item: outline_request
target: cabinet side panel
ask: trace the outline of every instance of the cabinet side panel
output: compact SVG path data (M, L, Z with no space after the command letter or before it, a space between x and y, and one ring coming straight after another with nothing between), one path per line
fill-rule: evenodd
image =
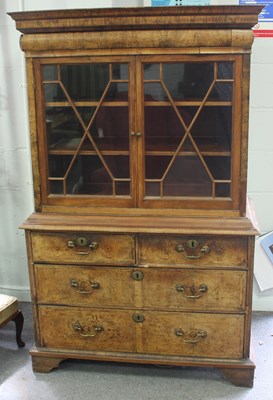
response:
M30 137L32 157L33 184L34 185L35 209L36 211L40 211L41 207L40 178L39 165L38 153L37 132L37 116L36 111L35 90L34 71L33 60L30 58L26 58L26 69L28 86L28 97L29 115Z
M243 57L242 83L242 125L241 129L242 131L241 160L241 171L240 169L241 179L240 191L241 195L240 204L241 215L245 215L246 207L246 198L245 194L247 189L247 168L248 146L248 140L249 118L249 90L250 68L250 55L246 53Z

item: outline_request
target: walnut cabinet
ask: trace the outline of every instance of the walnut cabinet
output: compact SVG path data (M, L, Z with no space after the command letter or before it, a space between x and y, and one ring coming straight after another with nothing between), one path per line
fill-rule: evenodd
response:
M236 385L252 386L255 364L250 360L251 302L254 241L256 232L251 209L246 201L249 75L251 46L253 41L251 27L255 25L261 6L213 6L209 7L177 7L102 9L19 12L10 14L22 34L20 43L26 57L35 205L35 211L22 225L26 232L35 332L35 347L31 352L34 371L47 371L59 366L60 361L69 358L120 361L166 365L217 367Z

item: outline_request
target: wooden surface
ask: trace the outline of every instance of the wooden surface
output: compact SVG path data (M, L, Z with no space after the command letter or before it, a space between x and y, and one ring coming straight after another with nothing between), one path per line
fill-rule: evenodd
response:
M252 28L256 23L261 6L220 6L216 7L168 7L43 11L10 13L18 30L22 32L21 45L27 60L27 72L35 204L35 212L20 226L25 230L32 298L36 346L31 352L34 371L45 372L58 367L62 359L71 358L187 366L217 367L234 384L250 387L253 383L254 364L249 360L254 243L257 227L252 209L246 202L249 80L250 51L253 40ZM229 199L196 196L155 200L152 196L145 196L145 180L144 143L141 136L130 135L131 173L131 196L114 196L110 200L103 196L88 196L50 195L48 187L49 172L44 107L65 106L52 102L46 104L43 91L43 66L51 64L90 62L129 63L129 100L125 103L129 110L129 132L144 132L144 106L148 106L143 99L143 63L201 62L214 62L214 72L217 76L217 63L224 61L233 62L233 98L227 103L212 103L208 106L233 107L232 147L204 148L208 155L232 157ZM59 147L49 150L51 156L73 156L71 149ZM155 155L175 153L170 147L164 149L154 148ZM102 103L85 104L80 100L71 107L98 106ZM188 101L187 105L199 107L204 103L199 99L196 105ZM172 101L172 106L186 106ZM85 147L83 155L90 155ZM117 151L125 151L122 145Z
M164 215L145 216L145 215L127 215L122 214L116 215L81 215L41 213L33 213L21 226L22 229L29 229L33 231L48 231L67 232L72 231L77 232L111 232L116 233L120 232L137 233L161 233L170 234L172 233L197 235L201 234L205 235L209 234L230 235L256 235L258 232L250 219L246 217L237 218L203 217L178 217L172 210L172 217L164 217Z

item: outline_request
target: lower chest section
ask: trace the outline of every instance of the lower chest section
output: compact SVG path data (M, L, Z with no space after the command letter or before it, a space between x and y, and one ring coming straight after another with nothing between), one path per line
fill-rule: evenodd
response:
M29 240L31 251L30 269L32 278L32 292L35 304L37 345L44 348L61 350L133 353L234 359L242 359L245 353L246 328L249 324L249 291L251 276L251 247L249 238L240 236L236 237L206 236L124 234L76 233L34 233L29 234Z

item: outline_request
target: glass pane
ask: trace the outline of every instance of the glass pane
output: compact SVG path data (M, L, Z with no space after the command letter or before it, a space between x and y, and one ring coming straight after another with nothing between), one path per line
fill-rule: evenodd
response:
M212 183L206 171L204 166L201 161L197 156L189 156L187 157L177 157L172 166L164 182L163 189L163 196L190 196L194 197L201 196L212 196Z
M157 150L167 150L171 149L174 151L176 150L184 135L185 131L177 115L172 107L166 106L160 106L154 107L150 106L146 106L144 111L145 143L145 147L146 151Z
M104 96L104 101L108 101L106 102L113 101L128 101L128 83L115 83L111 83L111 84L109 88L105 97Z
M144 80L159 80L160 76L159 72L160 70L159 68L160 64L155 64L145 63L144 66Z
M146 182L145 188L146 194L145 192L145 196L153 196L160 197L160 183L156 182Z
M224 198L225 197L230 197L230 184L226 183L216 183L215 188L215 196L218 197Z
M107 170L103 165L101 161L98 156L79 156L76 161L73 165L71 170L68 176L67 183L67 194L100 194L102 195L107 194L112 194L112 181L110 176Z
M91 127L91 131L94 132L94 136L97 145L99 149L104 150L122 150L129 151L129 116L128 107L120 107L101 107L98 112L93 124Z
M231 178L231 162L230 157L221 157L214 156L210 157L204 157L204 159L212 175L215 180L230 180Z
M61 80L63 84L68 92L73 101L79 101L99 101L108 83L110 78L109 73L109 64L76 64L72 65L62 64L61 67Z
M119 196L129 196L130 194L130 182L116 182L116 195Z
M216 82L208 98L208 100L215 100L228 101L232 101L233 93L233 84L228 82Z
M72 156L67 155L63 156L57 155L59 156L53 155L49 155L48 164L49 173L49 177L55 178L58 177L64 177L67 171L72 160Z
M227 151L231 151L232 123L232 107L203 107L194 124L191 130L191 133L196 141L197 144L200 144L200 150Z
M48 186L49 195L50 194L57 194L61 195L64 194L64 189L63 180L50 180Z
M144 86L144 101L164 101L168 100L167 97L167 96L161 84L161 83L156 82L154 83L145 83Z
M130 178L129 165L129 156L104 156L104 159L109 169L114 177L114 178L119 179L123 179L127 178L128 179Z
M59 84L55 84L51 83L53 84L44 84L44 90L45 102L58 102L63 101L68 102L68 99Z
M161 179L163 176L167 168L171 161L172 157L170 156L146 156L145 161L146 180L147 179Z
M190 98L195 99L199 99L204 97L213 81L214 73L214 63L183 63L167 64L166 62L163 66L163 79L171 95L174 100L184 99Z
M220 62L218 63L217 64L217 78L220 79L232 79L233 77L233 62Z
M46 107L46 124L47 136L48 148L52 149L61 148L75 148L80 141L84 132L82 127L73 110L69 107Z
M118 64L114 63L116 64L112 64L112 76L114 80L128 80L129 75L128 74L128 64Z
M78 114L79 112L80 117L82 120L82 121L86 127L88 126L96 110L96 107L92 107L90 106L86 107L78 106L76 107ZM80 120L78 117L77 119L80 121Z
M47 81L58 80L58 69L57 65L45 65L43 68L43 77L44 81Z

